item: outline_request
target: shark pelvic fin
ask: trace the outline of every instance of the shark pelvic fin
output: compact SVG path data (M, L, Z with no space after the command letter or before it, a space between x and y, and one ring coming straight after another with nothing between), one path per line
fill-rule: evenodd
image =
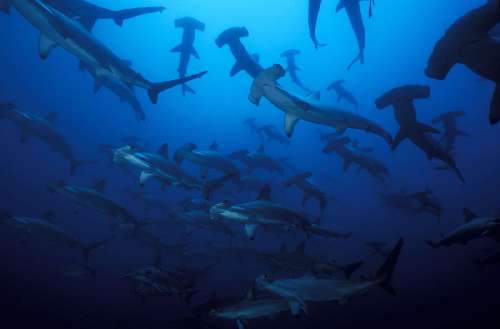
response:
M39 55L42 60L46 60L48 57L51 51L58 46L56 43L44 35L40 33L39 42Z

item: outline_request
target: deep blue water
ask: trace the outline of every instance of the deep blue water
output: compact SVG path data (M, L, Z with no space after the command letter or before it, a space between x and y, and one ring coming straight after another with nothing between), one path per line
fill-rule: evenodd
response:
M170 154L189 141L206 150L214 140L225 155L240 149L255 151L262 142L242 122L252 116L260 124L274 124L282 134L283 114L264 99L258 108L247 101L252 79L244 71L232 77L228 76L235 61L227 47L218 48L214 41L221 31L234 26L245 26L251 34L242 40L249 52L259 54L262 67L285 63L279 54L289 48L301 49L297 61L301 81L313 90L321 90L321 101L347 109L377 122L394 136L398 129L392 110L376 110L374 100L387 90L402 84L423 84L431 86L432 98L415 102L419 120L428 123L440 113L459 109L467 112L457 123L470 137L458 137L454 157L467 182L464 186L451 172L434 170L439 161L431 161L407 140L393 152L382 139L370 134L348 131L362 145L374 148L373 156L384 163L391 173L385 184L354 168L344 173L339 156L323 154L317 130L328 132L329 128L300 121L288 146L275 143L265 144L266 154L285 159L292 168L283 176L257 171L253 175L273 185L273 199L315 218L320 214L314 199L302 208L299 190L282 188L283 179L297 172L311 171L318 186L328 194L330 200L320 223L339 231L354 233L349 240L332 240L315 237L306 240L306 252L336 259L342 264L362 260L366 263L357 275L375 273L384 258L371 255L364 242L385 241L391 246L402 236L406 242L392 281L398 295L394 298L377 289L342 306L331 303L314 305L310 314L295 318L285 313L274 319L250 320L250 328L414 328L499 327L500 268L495 265L482 269L471 260L484 254L484 249L498 250L498 244L485 238L462 246L432 250L424 241L437 239L464 222L462 213L465 206L486 217L499 213L499 127L488 124L488 112L493 83L481 80L463 65L456 65L445 81L430 80L423 72L435 43L455 20L485 1L476 0L377 1L372 19L368 19L368 4L361 3L367 34L365 64L355 64L350 71L345 70L358 48L345 12L335 13L336 1L323 1L317 28L318 38L328 46L315 50L308 34L306 0L214 0L128 1L95 0L98 5L113 9L164 4L166 11L130 19L121 28L108 20L98 21L92 33L119 56L132 62L133 68L154 82L177 78L178 54L169 51L181 42L182 30L174 28L174 19L188 15L206 23L206 31L197 32L194 45L201 60L191 58L188 74L208 70L206 77L188 83L197 93L183 96L179 86L161 94L158 105L152 105L143 89L135 89L147 119L137 123L130 107L104 88L94 95L92 76L79 70L77 59L58 48L43 62L38 56L38 32L14 9L9 16L0 14L0 101L13 101L19 110L43 116L57 111L56 129L65 136L79 159L99 159L98 164L83 167L70 177L67 161L35 138L21 144L21 129L6 120L0 120L1 153L0 162L0 208L17 216L36 217L52 208L55 212L54 222L85 241L97 241L115 230L108 217L92 209L81 209L76 215L74 202L47 191L47 184L62 180L76 185L91 186L100 179L107 179L105 194L124 206L140 219L153 219L155 224L147 229L170 243L188 241L188 249L201 248L216 243L229 249L236 245L276 252L284 241L291 248L304 239L304 235L259 233L255 241L232 239L202 231L186 236L184 227L165 225L166 209L146 210L142 202L125 191L137 187L138 172L126 173L97 151L100 144L122 146L121 137L140 136L154 152L162 143L169 143ZM65 266L81 262L79 252L29 237L2 225L0 229L0 323L16 322L16 327L39 326L57 328L166 328L171 320L189 314L189 309L175 297L143 299L131 294L128 282L120 278L124 272L153 264L154 252L131 239L117 238L91 255L90 263L98 270L95 278L65 279L60 273ZM224 297L243 298L253 279L267 270L248 258L240 262L230 258L219 261L197 283L198 292L192 304L204 302L213 291ZM439 223L433 215L405 213L382 205L380 194L400 191L415 192L430 188L445 209ZM187 197L200 197L199 192L172 187L164 188L152 181L143 189L162 198L170 209ZM361 103L357 111L325 89L332 81L343 78ZM257 191L240 192L228 185L213 195L213 202L254 200ZM163 264L204 266L201 261L186 255L163 256ZM301 93L286 75L280 82L284 88ZM222 328L235 328L234 321L216 322ZM200 175L197 168L188 164L182 166L193 175Z

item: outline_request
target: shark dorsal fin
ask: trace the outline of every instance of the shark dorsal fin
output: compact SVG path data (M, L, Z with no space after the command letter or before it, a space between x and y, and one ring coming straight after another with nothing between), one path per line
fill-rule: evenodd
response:
M218 145L219 144L215 141L214 140L209 149L212 151L217 151L219 149Z
M259 194L257 199L263 201L271 201L271 188L269 184L266 184L261 190Z
M478 218L478 216L469 209L467 208L465 208L464 211L464 215L466 223L467 223L475 219L476 218Z
M42 219L48 222L52 222L54 216L54 212L53 210L50 210L46 211L46 212L42 214L41 219Z
M58 116L58 113L56 112L51 112L45 116L45 119L52 124L54 124Z
M305 240L303 240L296 248L295 253L298 254L303 255L305 252Z
M107 185L107 181L104 179L103 179L99 181L94 185L94 189L99 192L102 193L103 193Z
M168 143L165 143L161 145L158 151L158 154L162 156L167 159L168 159L169 150Z

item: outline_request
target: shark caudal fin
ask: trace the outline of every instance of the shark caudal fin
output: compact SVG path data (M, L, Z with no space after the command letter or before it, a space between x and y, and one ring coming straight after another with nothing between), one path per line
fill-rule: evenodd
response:
M361 52L351 61L352 62L348 65L347 70L350 70L355 63L360 62L362 64L364 64L364 54L365 53Z
M110 242L115 237L113 237L103 240L87 245L84 245L82 248L82 256L84 261L87 262L88 262L91 251L92 252L104 245Z
M347 265L341 269L344 271L345 278L349 280L354 272L359 268L364 265L364 262L360 262L362 261Z
M73 175L74 175L77 169L83 166L92 165L97 163L97 161L93 160L71 160L70 165L70 174Z
M128 19L147 14L159 12L162 12L167 8L163 7L142 7L140 8L134 8L121 10L113 12L113 20L115 24L121 27L122 26L124 21Z
M397 264L402 248L404 244L404 241L401 237L400 239L394 248L389 255L384 263L379 269L376 275L376 279L379 281L379 285L387 292L392 295L396 295L396 290L392 287L391 282L392 275Z
M495 90L491 100L490 107L489 120L491 125L497 124L500 120L500 87L497 82L495 89Z
M192 75L182 78L167 81L159 83L153 83L148 91L149 98L153 104L157 104L159 94L164 91L172 88L176 86L184 84L189 81L200 78L205 75L209 71L204 71L197 74Z

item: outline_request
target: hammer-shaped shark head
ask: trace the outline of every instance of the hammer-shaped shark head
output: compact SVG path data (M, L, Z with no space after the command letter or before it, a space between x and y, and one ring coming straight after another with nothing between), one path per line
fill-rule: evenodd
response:
M239 42L239 39L244 37L248 37L250 35L249 34L248 30L244 27L234 27L228 29L224 31L217 37L216 41L216 45L220 48L227 44L230 44L235 42Z
M113 153L113 162L116 163L124 163L127 156L133 153L133 148L130 146L129 145L116 149Z
M394 88L383 95L376 100L376 105L377 109L383 109L390 106L393 106L404 103L412 103L416 99L425 99L430 97L430 87L422 85L408 85L400 87Z
M175 28L193 29L201 31L205 31L205 24L200 21L195 19L196 18L188 17L184 17L175 20Z

